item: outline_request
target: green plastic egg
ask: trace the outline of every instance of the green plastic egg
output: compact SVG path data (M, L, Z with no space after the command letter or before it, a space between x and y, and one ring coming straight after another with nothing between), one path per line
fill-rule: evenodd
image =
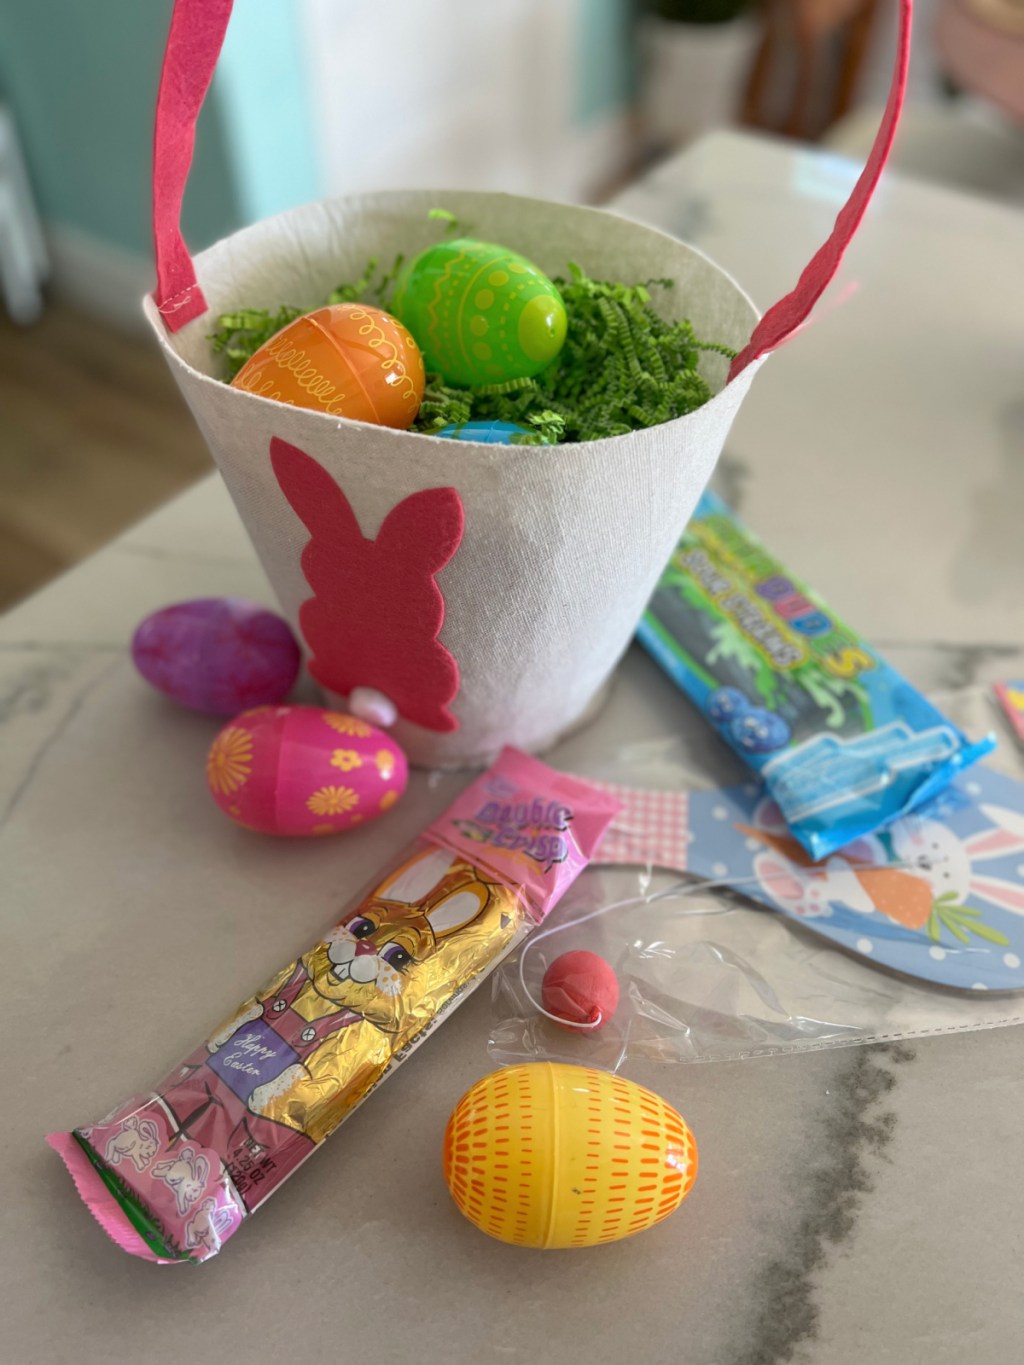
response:
M399 280L391 308L419 343L427 371L439 373L449 384L470 387L536 375L558 355L566 336L566 316L563 302L554 284L527 259L499 245L466 238L436 244L409 263Z

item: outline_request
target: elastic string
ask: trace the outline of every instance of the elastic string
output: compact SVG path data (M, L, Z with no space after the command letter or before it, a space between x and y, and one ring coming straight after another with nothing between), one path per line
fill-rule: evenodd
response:
M580 926L612 911L642 904L653 904L662 899L677 896L690 896L699 891L719 889L732 889L750 885L761 885L766 880L791 878L789 871L741 878L712 878L691 882L681 882L654 894L632 897L608 904L564 924L555 925L529 937L519 957L518 970L520 986L528 1003L544 1017L563 1026L587 1031L600 1027L604 1017L599 1009L597 1019L589 1021L574 1021L549 1013L530 992L525 979L525 962L528 953L541 942L560 933ZM897 870L910 867L919 868L918 862L903 861L883 864L856 864L863 870ZM720 905L687 913L716 914L729 912L730 907ZM940 866L947 859L935 859L929 866Z

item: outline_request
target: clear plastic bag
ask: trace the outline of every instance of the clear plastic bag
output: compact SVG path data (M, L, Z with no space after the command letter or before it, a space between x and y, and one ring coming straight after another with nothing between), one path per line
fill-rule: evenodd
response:
M741 894L672 873L646 868L591 867L546 923L492 978L493 1022L489 1044L490 1055L501 1064L544 1059L600 1065L615 1070L629 1057L670 1063L725 1060L1024 1023L1024 994L953 991L889 971L836 947L802 924L745 900ZM561 953L584 948L603 956L616 971L621 991L615 1016L598 1030L564 1027L545 1018L538 1008L544 971ZM604 764L590 764L590 776L634 786L708 788L709 755L702 736L693 750L681 736L631 745ZM978 688L947 697L943 702L962 724L979 730L994 720L988 691ZM1020 752L1004 741L992 763L1010 776L1024 777ZM732 764L723 764L724 784L735 781Z

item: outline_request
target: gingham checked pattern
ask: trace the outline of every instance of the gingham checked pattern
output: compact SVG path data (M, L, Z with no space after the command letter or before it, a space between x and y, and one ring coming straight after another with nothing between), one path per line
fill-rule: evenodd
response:
M688 797L686 792L637 789L587 778L592 785L611 794L622 803L622 809L614 818L590 860L596 864L652 865L679 872L687 872L687 850L691 837L688 825Z

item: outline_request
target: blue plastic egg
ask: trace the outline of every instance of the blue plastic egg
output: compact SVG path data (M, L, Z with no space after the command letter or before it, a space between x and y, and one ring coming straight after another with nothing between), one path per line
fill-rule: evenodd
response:
M488 444L515 444L517 437L531 436L535 434L523 427L513 423L501 421L471 421L460 425L452 424L447 425L436 434L441 437L462 441L470 441Z

